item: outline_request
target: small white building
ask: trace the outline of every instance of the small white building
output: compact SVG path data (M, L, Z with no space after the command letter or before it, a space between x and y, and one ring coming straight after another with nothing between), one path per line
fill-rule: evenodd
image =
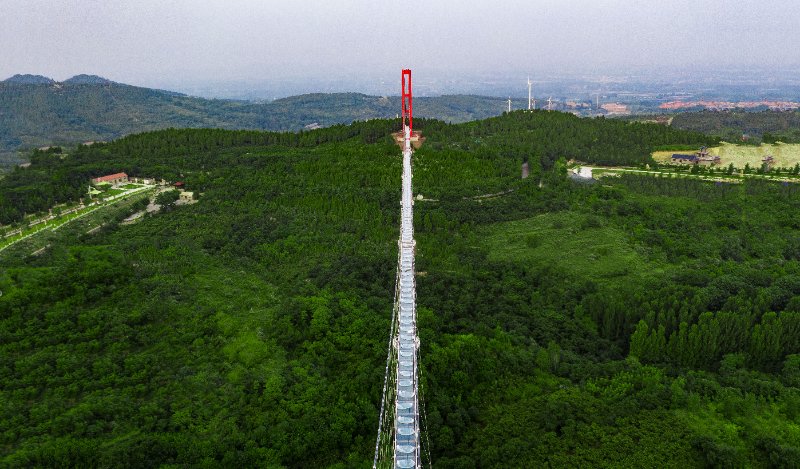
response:
M592 169L594 168L584 166L582 167L577 167L572 170L575 175L582 178L591 179L593 176Z

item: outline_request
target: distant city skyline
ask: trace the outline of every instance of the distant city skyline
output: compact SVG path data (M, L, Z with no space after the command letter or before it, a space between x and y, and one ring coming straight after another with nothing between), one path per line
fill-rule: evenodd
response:
M61 80L80 73L97 74L117 81L145 86L185 87L211 83L301 81L355 83L366 78L394 81L401 67L417 68L417 77L456 81L488 75L574 76L635 73L657 69L672 72L722 68L794 69L800 66L799 52L791 45L800 43L800 5L784 0L757 4L736 0L680 0L658 3L623 0L528 1L502 0L492 2L443 0L428 2L412 0L397 4L360 0L286 2L273 0L178 0L169 2L146 0L105 2L97 0L0 0L0 42L3 48L0 77L21 73L41 74Z

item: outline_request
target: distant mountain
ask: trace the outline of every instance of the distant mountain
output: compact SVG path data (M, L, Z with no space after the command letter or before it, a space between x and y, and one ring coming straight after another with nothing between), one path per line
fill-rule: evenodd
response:
M17 152L48 145L71 145L88 141L107 141L129 134L172 127L181 128L211 127L229 129L285 130L292 131L368 119L396 117L400 108L400 97L380 97L354 93L322 94L307 94L264 103L203 99L172 92L137 87L113 82L99 76L79 75L60 83L45 77L29 75L17 75L0 83L0 164L8 164L21 161ZM499 98L459 95L414 99L415 115L459 122L489 117L504 112L504 100Z
M69 84L87 84L91 85L104 84L110 84L115 83L108 79L96 75L92 75L80 74L66 80L62 83Z
M55 80L51 79L51 78L39 75L23 74L17 74L3 81L2 83L22 84L27 85L46 85L56 83Z
M318 123L324 126L361 120L380 118L392 118L399 114L401 106L400 96L386 97L371 96L358 93L334 93L330 94L316 93L284 98L258 106L257 112L262 118L260 128L275 130L298 130L311 123ZM450 122L464 122L499 115L505 110L505 100L501 98L480 96L460 95L448 95L437 97L422 97L414 99L414 115L418 117L434 118Z

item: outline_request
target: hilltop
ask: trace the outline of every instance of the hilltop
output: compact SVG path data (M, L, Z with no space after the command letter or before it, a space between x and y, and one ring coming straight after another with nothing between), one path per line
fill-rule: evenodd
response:
M7 79L0 81L0 83L5 83L23 85L51 85L58 84L58 82L52 78L40 75L26 74L17 74ZM63 81L62 84L110 84L114 82L106 78L95 75L79 74Z
M23 74L17 74L3 81L2 83L6 83L28 85L45 85L57 83L51 78L39 75Z
M309 94L263 103L226 100L210 100L168 91L126 85L93 75L79 75L59 83L47 77L28 75L17 75L0 83L0 164L19 162L18 151L50 145L72 145L88 141L108 141L130 134L173 127L190 128L209 128L296 131L309 127L325 126L362 120L395 117L400 106L398 97L379 97L355 93ZM500 114L504 110L502 98L457 95L416 99L415 108L417 116L435 118L451 122L462 122Z
M87 84L91 85L96 84L110 84L114 83L114 82L106 78L95 75L80 74L64 81L63 83L70 84Z

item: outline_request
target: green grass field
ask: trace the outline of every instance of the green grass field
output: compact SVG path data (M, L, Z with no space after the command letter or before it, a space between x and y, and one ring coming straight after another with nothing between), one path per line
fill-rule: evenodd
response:
M490 249L490 258L497 260L529 260L537 265L548 266L564 271L577 278L587 278L615 285L621 285L633 276L639 278L661 273L661 269L635 250L625 233L616 228L601 225L600 219L590 215L563 212L544 214L523 220L497 224L484 232L485 243Z
M720 146L709 148L710 154L720 156L722 166L727 166L732 162L736 168L744 168L747 163L752 168L759 168L762 164L762 158L766 155L772 155L776 161L776 166L788 168L793 167L800 162L800 144L763 144L757 147L739 145L723 142ZM676 151L659 151L652 154L654 160L660 163L669 162L673 153L691 153Z
M53 231L73 220L81 217L87 214L109 206L113 206L121 200L125 200L131 198L128 196L96 206L92 205L66 215L60 216L53 220L48 221L47 224L42 223L25 229L19 234L9 237L0 240L0 251L18 242L23 239L40 232L44 230L48 230ZM125 191L119 191L120 194ZM138 193L147 193L147 191Z
M46 223L41 223L22 231L22 233L0 240L0 249L3 249L27 237L37 233L43 230L53 230L81 216L98 208L97 206L90 206L73 213L51 220Z

